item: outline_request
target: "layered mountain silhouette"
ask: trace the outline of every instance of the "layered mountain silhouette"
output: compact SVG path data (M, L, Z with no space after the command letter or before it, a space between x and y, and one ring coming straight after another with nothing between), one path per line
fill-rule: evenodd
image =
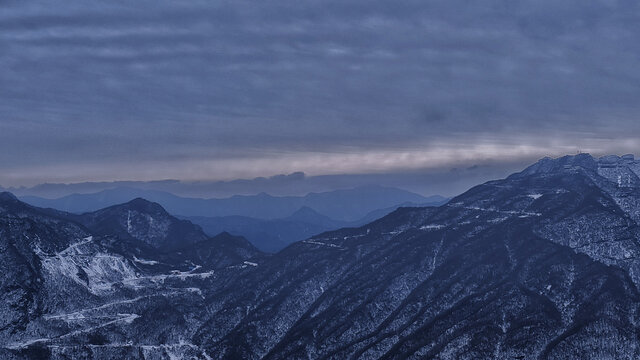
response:
M318 233L346 227L358 227L363 225L390 213L400 207L415 206L420 205L413 203L404 203L399 205L373 211L356 221L341 221L332 219L308 207L303 207L289 216L281 219L275 219L269 220L240 216L206 217L184 217L202 227L207 234L217 234L221 232L228 232L245 237L261 250L267 252L276 252L280 250L294 242L306 239ZM419 204L423 206L440 205L444 201L438 201L433 203Z
M127 202L135 198L141 197L160 204L171 213L176 215L213 217L228 216L241 216L259 219L280 219L290 216L301 208L308 207L319 213L339 221L358 221L373 211L400 205L409 202L417 204L428 203L441 203L446 199L440 196L425 197L411 192L394 188L375 186L365 186L356 188L319 193L311 193L305 196L272 196L265 193L254 195L237 195L229 198L217 199L183 198L166 192L128 188L116 188L90 194L75 194L56 199L47 199L30 196L21 197L23 201L39 207L52 208L74 213L81 213L95 211L110 206Z
M186 242L174 269L167 269L161 250L143 236L137 239L150 247L149 256L125 254L110 245L117 241L130 241L126 236L98 234L88 226L52 211L31 207L6 194L0 196L0 233L2 265L2 322L0 326L0 356L10 359L39 358L361 359L433 358L438 359L634 359L640 357L638 331L640 298L639 281L640 164L632 156L595 158L585 154L554 159L545 159L508 178L479 185L439 207L405 207L363 226L322 233L291 245L271 256L252 252L218 266L203 267L210 254L225 248L229 239L236 254L248 244L225 233L217 243ZM205 251L186 255L195 248Z
M270 252L276 252L296 241L303 240L316 234L349 226L351 222L337 221L325 216L308 207L303 207L290 216L282 219L267 220L241 216L207 217L187 217L188 220L201 226L206 233L213 234L224 232L241 235L249 240L263 251Z
M246 238L262 251L275 252L296 241L302 240L321 232L347 227L361 226L387 214L401 206L428 206L439 205L447 201L444 197L437 196L425 197L399 189L373 186L357 188L302 196L278 197L262 194L251 196L236 196L225 199L207 199L185 198L164 192L131 188L116 188L92 194L76 194L53 200L27 196L21 199L33 205L76 213L93 212L104 207L125 203L141 196L156 202L180 217L201 226L209 236L213 236L222 232L226 232ZM332 217L328 216L315 209L321 209L330 213Z

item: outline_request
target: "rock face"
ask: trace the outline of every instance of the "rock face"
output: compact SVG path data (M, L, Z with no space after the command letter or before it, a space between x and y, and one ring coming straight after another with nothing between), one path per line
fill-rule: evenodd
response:
M438 208L402 208L366 226L325 233L292 245L271 257L250 252L224 263L209 255L227 244L241 244L228 235L174 252L175 259L151 246L147 257L142 248L136 257L122 251L108 235L98 236L82 225L5 198L0 201L3 270L14 272L2 278L3 299L0 355L4 358L143 358L286 359L489 359L640 359L638 327L640 312L639 274L640 165L630 156L595 159L587 154L557 159L544 159L510 178L481 184Z

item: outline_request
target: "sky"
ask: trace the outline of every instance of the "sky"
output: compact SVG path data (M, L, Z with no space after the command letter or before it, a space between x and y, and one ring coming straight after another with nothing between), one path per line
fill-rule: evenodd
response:
M303 172L308 177L332 179L348 177L411 187L422 193L455 193L478 179L505 175L543 156L557 156L584 151L597 155L633 153L640 144L640 41L640 4L633 0L431 1L323 0L273 1L116 1L24 1L0 0L0 186L28 186L48 182L179 179L186 181L225 181ZM473 180L448 190L444 184L462 176ZM440 188L429 182L440 178Z

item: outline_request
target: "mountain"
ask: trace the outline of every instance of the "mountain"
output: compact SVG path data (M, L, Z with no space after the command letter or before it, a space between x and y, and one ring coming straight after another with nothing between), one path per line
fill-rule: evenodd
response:
M449 199L436 196L427 198L430 200L428 202L418 203L410 202L406 202L393 206L385 208L373 210L360 219L350 224L351 227L355 227L363 225L374 221L385 216L402 207L436 207L445 204Z
M499 169L486 164L480 167L474 166L464 169L447 169L440 172L427 171L386 174L348 174L309 176L301 172L249 179L238 179L227 181L191 181L169 180L143 181L116 181L69 183L46 183L28 187L4 187L4 191L9 191L20 198L27 196L33 196L50 199L58 198L73 194L90 194L117 188L128 188L171 193L182 197L199 198L224 198L235 195L249 195L264 192L275 196L302 195L314 192L318 193L341 189L347 189L367 184L413 189L419 192L436 190L440 192L457 193L461 187L467 188L482 179L491 178L491 174L504 174L504 165ZM145 197L138 193L135 197Z
M164 192L131 188L115 188L91 194L75 194L56 199L47 199L30 196L21 197L21 200L36 206L78 213L93 211L141 197L160 204L171 213L183 216L204 216L208 217L241 216L263 219L277 219L286 217L305 206L339 221L357 221L371 211L394 206L407 202L419 203L445 201L442 197L432 197L426 198L414 193L398 189L374 186L368 186L321 193L313 193L303 196L291 196L277 197L263 193L255 195L238 195L222 199L209 199L185 198Z
M153 272L155 259L128 258L103 245L102 238L95 238L81 225L50 216L13 198L0 201L0 234L3 274L1 279L3 315L0 331L0 357L10 359L40 358L237 359L381 359L429 358L446 359L634 359L640 357L637 325L640 321L640 258L640 163L630 156L596 158L583 154L555 159L543 159L520 173L475 187L439 207L405 207L364 226L323 233L291 245L276 254L208 270L195 266L170 272ZM86 265L95 261L112 265L99 268Z
M404 208L363 227L326 233L290 246L262 265L261 272L242 275L234 283L235 293L229 297L224 290L209 299L212 309L225 303L224 312L215 313L196 335L196 341L219 358L381 358L507 359L638 358L637 311L640 300L638 289L638 207L640 166L629 157L596 160L587 155L544 160L517 175L478 186L438 208ZM254 304L248 313L241 312L247 300Z
M124 213L135 212L138 217L166 216L165 211L156 204L140 200L92 214L86 218L98 221L83 225L77 215L33 207L22 202L9 193L0 193L0 314L0 359L92 358L162 358L165 354L177 351L186 356L201 353L179 341L188 333L191 318L204 305L200 286L219 269L228 267L240 271L248 266L245 261L259 259L261 254L244 239L222 234L213 238L201 237L202 231L195 225L178 228L199 231L198 242L181 244L182 248L173 251L174 243L149 241L157 239L170 239L171 227L151 227L131 221L136 230L123 235L121 220ZM146 346L130 349L111 345L133 341ZM66 348L65 342L84 344L84 348L75 352ZM95 224L98 232L89 228ZM166 344L175 344L175 349Z
M393 206L388 208L375 210L356 221L343 221L335 220L321 214L309 207L303 207L289 216L281 219L266 220L240 216L208 217L184 217L188 220L201 226L207 234L217 234L224 231L243 236L262 251L269 252L276 252L280 250L294 242L303 240L320 233L345 227L357 227L389 214L401 206ZM420 204L423 206L431 206L440 205L441 202ZM414 203L403 203L402 206L414 206L419 205Z
M53 208L68 212L77 213L83 213L95 211L111 206L125 203L137 198L142 198L166 205L182 201L184 199L169 193L165 192L124 187L118 187L94 193L80 193L68 195L57 199L49 199L32 196L24 196L20 197L21 200L38 207L49 208Z
M307 207L303 207L289 216L281 219L267 220L238 216L212 217L187 217L188 220L201 226L207 234L216 234L224 232L243 236L262 251L269 252L277 252L294 242L306 239L314 235L327 231L349 226L349 222L333 220Z
M171 215L160 205L141 198L137 198L126 203L112 206L104 209L79 215L54 211L49 209L43 210L51 214L75 221L83 225L95 235L116 238L112 242L118 245L121 252L156 257L165 264L178 264L186 262L195 262L207 268L213 268L237 263L258 256L262 254L248 240L240 236L234 236L222 231L211 237L205 234L201 228L187 220L181 220Z
M208 238L200 227L188 221L178 219L172 216L160 205L141 198L137 198L124 204L116 205L100 210L75 217L81 223L98 235L117 235L123 237L133 238L155 248L176 248L195 244Z
M324 227L332 228L333 227L340 227L340 225L344 225L345 222L338 221L326 216L319 213L313 209L307 206L304 206L299 209L289 216L283 219L284 221L299 222L318 225Z

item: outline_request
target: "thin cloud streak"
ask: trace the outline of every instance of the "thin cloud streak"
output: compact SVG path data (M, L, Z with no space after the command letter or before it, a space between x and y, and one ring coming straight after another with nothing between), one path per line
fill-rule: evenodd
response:
M409 171L440 171L451 168L465 168L471 166L522 163L531 162L545 156L555 156L580 151L592 153L597 156L609 153L610 145L608 140L590 141L585 142L596 146L579 148L563 145L559 143L543 146L539 144L523 145L486 143L465 145L459 144L437 144L426 150L421 148L400 150L394 149L376 151L332 152L263 153L260 157L242 157L230 159L184 159L169 161L163 159L149 160L143 163L129 162L108 162L99 164L78 162L45 166L27 167L5 174L1 177L6 185L37 185L32 179L47 178L49 182L69 183L87 181L124 180L147 181L161 179L177 179L188 181L230 180L263 176L272 176L284 173L303 172L309 176L359 174L403 173ZM619 154L624 154L638 148L640 140L631 138L617 141ZM113 174L126 174L121 177L114 177Z

